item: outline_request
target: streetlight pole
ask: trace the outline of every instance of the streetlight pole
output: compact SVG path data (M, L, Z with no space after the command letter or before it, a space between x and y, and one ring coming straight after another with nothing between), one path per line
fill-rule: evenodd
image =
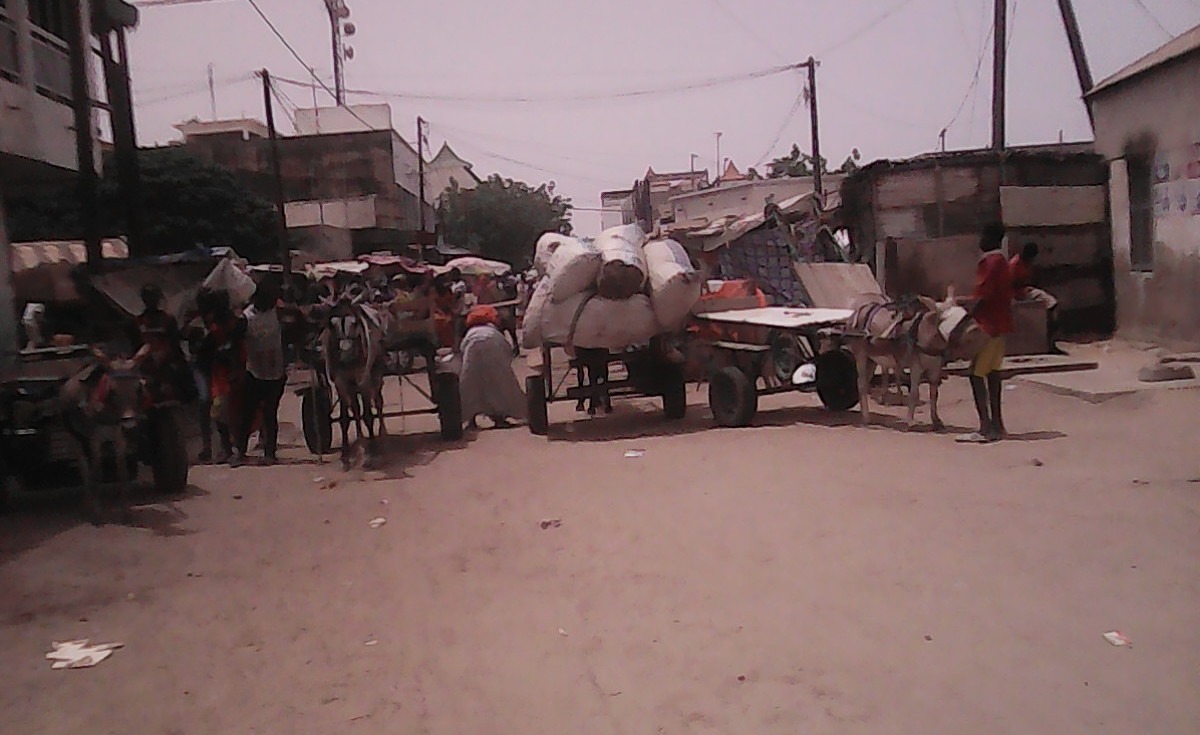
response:
M719 182L720 178L723 174L723 171L720 148L720 140L723 134L722 132L715 132L716 144L716 172L715 181Z
M336 104L340 107L345 105L345 91L343 67L343 53L341 20L350 13L342 0L324 0L330 23L332 48L335 97Z

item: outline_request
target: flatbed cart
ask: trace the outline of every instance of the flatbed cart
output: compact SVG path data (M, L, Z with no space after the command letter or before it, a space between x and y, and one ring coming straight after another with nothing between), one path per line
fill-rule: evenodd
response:
M385 407L382 419L422 415L438 415L441 437L447 441L458 441L463 435L462 402L459 388L458 361L450 350L438 349L430 339L421 335L388 346L384 375L397 377L402 385L408 384L425 399L425 406L390 411ZM332 450L334 420L341 410L337 395L323 368L324 361L318 349L313 349L309 361L308 380L293 390L301 397L302 425L306 445L313 454L327 454ZM415 379L421 375L425 375L424 385Z
M549 430L548 404L566 401L602 401L609 398L634 397L658 397L662 399L665 417L670 421L685 418L687 405L684 368L682 364L668 360L661 351L652 347L642 347L621 351L608 351L606 359L609 379L600 383L590 382L584 372L590 367L586 361L576 357L569 358L567 372L556 383L553 369L552 352L558 345L546 344L541 349L541 368L526 378L526 389L529 429L533 435L546 436ZM576 379L574 386L563 387L573 373Z
M768 334L764 342L720 339L710 343L719 366L709 377L709 405L717 424L728 427L748 426L756 415L759 397L792 392L815 392L830 411L848 411L858 404L857 371L854 358L841 344L841 328L852 312L846 309L770 307L696 313L693 318L716 325Z

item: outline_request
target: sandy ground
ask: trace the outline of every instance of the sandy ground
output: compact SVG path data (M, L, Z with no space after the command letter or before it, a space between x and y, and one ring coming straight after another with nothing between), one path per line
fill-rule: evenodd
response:
M456 446L438 443L429 420L408 421L408 437L392 437L381 476L346 475L292 447L285 467L195 468L188 498L138 507L135 526L92 527L47 503L0 518L0 648L4 653L0 722L11 733L1080 733L1193 733L1200 730L1200 391L1136 395L1096 405L1019 386L1006 393L1012 441L990 446L959 446L948 435L900 432L893 408L872 429L824 412L810 396L783 396L766 403L754 429L714 430L698 392L688 421L667 425L651 402L624 403L613 418L573 423L572 406L555 406L550 441L519 430L486 431ZM92 670L52 671L43 656L51 641L81 637L126 645ZM973 421L964 380L952 380L943 392L943 416L963 430ZM1133 648L1112 648L1101 635L1117 628L1133 639Z

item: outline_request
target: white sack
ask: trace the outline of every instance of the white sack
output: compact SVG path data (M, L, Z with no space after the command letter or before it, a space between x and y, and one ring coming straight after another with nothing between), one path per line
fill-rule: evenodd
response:
M548 304L543 312L541 335L544 340L556 344L565 345L569 342L576 347L617 350L646 343L660 331L649 298L641 294L622 300L613 300L594 296L586 302L575 326L573 339L571 333L571 326L580 305L589 295L580 294L563 302Z
M702 276L693 266L684 248L673 239L649 241L643 248L648 270L651 302L660 326L665 331L677 331L683 326L691 310L700 298L702 282Z
M522 347L526 349L536 349L542 345L542 330L541 325L547 305L550 303L550 287L548 278L542 278L536 285L524 312L521 333L521 339Z
M641 248L645 240L645 235L637 224L631 224L608 229L601 233L595 244L601 254L603 261L597 281L597 290L601 297L615 300L624 299L642 291L646 282L647 274L647 264Z
M601 265L601 253L589 243L572 238L568 238L557 246L548 262L547 271L551 299L556 303L590 290L594 289Z
M557 248L565 242L576 241L576 238L553 232L546 232L537 240L533 262L533 266L539 277L547 275L550 259Z
M220 261L203 281L202 286L213 291L225 291L229 293L231 305L236 308L249 302L256 289L256 285L251 277L238 268L231 259L226 258Z

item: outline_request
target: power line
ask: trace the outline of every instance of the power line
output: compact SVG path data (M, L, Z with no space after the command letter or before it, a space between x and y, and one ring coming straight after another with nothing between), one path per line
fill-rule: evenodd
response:
M796 96L795 100L787 112L772 141L758 161L754 164L755 168L760 166L767 161L771 154L782 138L788 126L794 118L796 114L804 105L805 101L803 92L799 92ZM720 170L720 166L718 162L718 171Z
M750 36L760 43L769 51L782 60L787 58L787 55L778 50L771 41L767 39L732 11L720 0L710 0L711 3L723 14L731 20Z
M346 93L385 98L438 102L481 103L559 103L603 101L675 94L769 77L803 68L803 62L778 65L753 71L678 84L602 93L594 93L538 96L532 95L456 95L358 89L347 89ZM278 81L288 84L307 86L304 82L280 77Z
M494 152L469 140L460 137L456 139L456 144L474 150L487 157L551 175L561 176L588 181L605 186L612 186L616 178L600 178L571 171L549 168L533 163ZM436 129L444 126L431 121L430 126Z
M207 3L214 2L226 2L230 0L142 0L133 2L133 5L140 7L149 7L172 6Z
M882 13L850 34L816 54L817 59L826 56L832 52L852 43L873 29L912 2L912 0L901 0Z
M942 129L947 132L956 122L965 106L967 100L979 84L983 62L986 55L989 40L993 39L996 29L994 21L989 31L985 37L978 57L972 80L957 109L950 121Z
M1132 0L1141 10L1169 39L1174 38L1174 34L1168 29L1166 27L1142 0Z

